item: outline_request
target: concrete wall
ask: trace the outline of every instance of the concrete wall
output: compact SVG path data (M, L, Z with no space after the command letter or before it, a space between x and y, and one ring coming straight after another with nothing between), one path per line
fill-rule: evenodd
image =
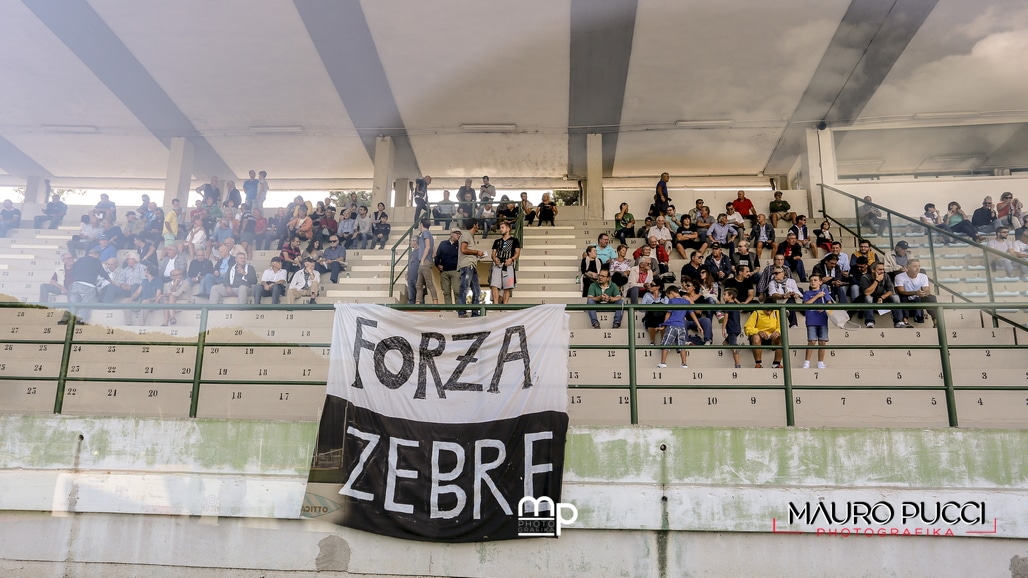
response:
M404 542L335 526L322 519L297 520L301 510L292 483L305 476L316 431L311 423L0 416L0 510L0 572L8 576L185 576L252 576L278 572L306 575L320 570L378 575L680 576L689 575L846 576L887 575L1000 576L1028 567L1028 432L995 430L891 430L873 429L576 427L569 433L563 501L578 507L580 518L558 538L457 545ZM931 524L890 522L873 526L874 536L852 536L860 523L788 523L790 504L868 504L941 503L983 503L982 523ZM235 488L238 480L248 492L230 491L235 509L205 503L214 484ZM941 540L931 530L952 530L957 537ZM173 476L183 477L185 483L169 484ZM839 533L818 534L820 526Z

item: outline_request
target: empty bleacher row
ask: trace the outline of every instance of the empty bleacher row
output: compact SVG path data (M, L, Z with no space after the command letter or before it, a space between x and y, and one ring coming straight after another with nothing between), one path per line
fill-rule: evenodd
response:
M785 426L789 410L798 426L887 427L946 427L949 423L947 396L951 395L961 427L1028 427L1028 377L1017 346L1025 345L1028 335L1010 326L993 327L992 317L976 309L946 310L946 328L954 387L951 394L944 387L936 330L927 325L914 329L831 329L827 369L799 370L805 336L802 326L789 332L791 377L787 387L785 369L753 369L743 349L744 368L734 368L729 348L692 348L688 369L655 367L659 350L642 348L635 352L636 390L632 392L627 329L612 330L601 312L604 330L591 329L584 311L570 311L573 337L569 358L569 412L574 424L630 424L632 398L637 400L638 423L652 425L718 425ZM72 325L66 375L60 375L68 326L59 324L62 311L42 308L2 308L0 314L3 354L0 358L0 412L48 413L54 411L56 395L63 384L62 414L188 417L194 404L196 417L316 420L323 403L332 315L328 309L210 309L203 320L200 309L180 313L177 327L159 327L136 316L129 325L120 310L95 310L88 325ZM609 221L589 221L566 209L556 227L527 228L513 303L582 303L576 278L582 249L613 226ZM0 241L0 291L23 301L35 301L39 286L58 264L62 245L71 232L64 228L54 231L17 230L13 238ZM390 252L350 251L351 276L324 287L322 301L394 303L400 291L389 297ZM975 258L968 247L950 246L937 259L939 272L927 271L935 279L959 263L968 274L949 284L957 294L974 291ZM915 254L926 258L926 248L912 231L906 238ZM261 271L273 252L255 252L255 266ZM637 313L635 344L648 343ZM854 238L837 233L848 253L856 247ZM1014 280L995 283L993 288L1009 286L1024 291ZM685 262L673 258L669 269L676 273ZM453 312L417 313L451 319ZM943 291L939 301L950 302L957 296ZM577 345L610 346L602 349L575 349ZM892 345L906 345L904 349L880 349ZM986 344L994 348L963 349Z

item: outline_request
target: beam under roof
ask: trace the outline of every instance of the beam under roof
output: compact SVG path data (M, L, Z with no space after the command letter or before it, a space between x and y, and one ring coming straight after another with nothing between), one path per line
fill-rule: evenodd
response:
M52 174L8 140L0 135L0 169L13 176L24 177L24 178L33 177L53 178Z
M170 149L171 137L186 137L193 145L195 153L193 174L202 180L211 174L233 179L237 176L138 60L86 0L63 0L57 3L46 0L21 0L90 70L142 123L157 139Z
M571 0L571 28L568 151L568 175L584 177L586 173L586 135L590 133L602 133L603 176L611 177L615 156L636 21L637 0Z
M374 161L376 137L381 136L392 136L395 152L395 175L405 177L421 176L420 169L368 24L359 0L294 0L295 6L348 114L368 152L370 158Z
M817 121L849 123L859 115L935 6L938 0L852 0L801 99L769 159L764 172L768 174L787 174L805 145L804 131Z

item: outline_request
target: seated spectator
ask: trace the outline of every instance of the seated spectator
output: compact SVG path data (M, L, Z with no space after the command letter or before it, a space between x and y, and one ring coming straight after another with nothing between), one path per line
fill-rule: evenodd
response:
M111 244L108 236L104 234L98 237L98 245L92 248L99 253L99 258L101 261L105 261L111 258L116 258L117 256L118 249L115 245Z
M994 233L1000 224L997 213L993 205L993 200L991 196L986 196L983 200L982 206L974 211L971 219L971 223L979 234Z
M651 252L651 256L655 256L658 263L657 274L662 274L668 272L669 262L670 258L663 244L659 243L656 237L650 236L647 244L639 248L632 255L637 261L643 254L644 247L649 247Z
M176 270L180 271L186 271L188 266L187 260L184 254L180 252L177 244L173 243L166 246L163 252L164 254L159 263L157 270L162 283L172 282L171 273Z
M614 248L610 244L610 237L606 232L598 234L597 239L597 258L602 266L606 264L617 257L617 253Z
M662 215L656 217L656 222L655 226L651 227L647 239L655 239L664 248L665 252L670 251L674 236L666 224L666 217Z
M723 281L715 281L709 270L705 268L700 271L699 283L694 283L695 288L702 298L700 303L715 304L719 303L721 299L721 288ZM703 315L710 317L711 312L704 312Z
M758 259L762 257L764 247L768 247L773 256L777 248L777 244L775 241L775 232L774 228L771 224L767 223L766 218L763 214L758 214L756 223L751 230L749 240L752 246L755 247Z
M846 281L847 275L838 265L839 261L838 255L829 253L818 263L813 267L812 274L817 274L821 279L822 285L828 290L835 301L842 303L849 303L849 286Z
M149 266L144 268L144 277L140 287L139 297L136 301L141 304L155 304L160 302L162 295L163 283L157 273L157 268L153 266ZM140 324L146 325L151 310L145 309L140 311ZM131 318L130 311L126 311L126 318L131 326Z
M321 262L315 268L321 273L330 273L330 282L334 284L338 283L339 275L341 272L347 270L346 255L346 248L341 244L338 235L332 235L329 239L329 246L323 253Z
M781 346L781 326L779 312L773 309L764 309L751 312L743 331L753 346ZM762 349L756 348L751 350L756 368L762 368ZM782 360L782 349L775 349L773 368L780 368Z
M111 279L111 285L106 288L103 294L102 303L113 303L120 300L132 302L139 301L142 283L145 277L147 267L139 262L139 255L130 251L126 257L125 266L115 271Z
M711 254L704 260L704 267L711 275L714 281L720 283L732 276L732 261L728 254L724 253L719 243L715 241L710 245L711 249Z
M897 242L893 252L885 254L882 260L886 267L886 271L889 276L894 279L896 274L905 270L909 256L909 244L904 240Z
M896 292L900 295L900 300L904 303L936 303L937 299L931 292L929 280L925 274L920 272L920 259L912 258L907 261L906 268L895 277L894 284ZM919 308L914 310L904 310L902 314L902 321L909 326L911 322L924 323L924 310ZM937 323L934 309L928 309L928 315L933 319L933 328Z
M695 226L692 224L690 216L687 214L682 216L681 225L675 233L674 244L674 248L683 260L687 258L687 251L697 250L704 254L708 247L701 241Z
M948 205L948 211L944 218L944 224L952 233L964 235L977 242L983 241L984 237L979 236L978 231L961 207L959 203L955 201L951 201Z
M483 234L483 239L487 238L489 232L495 228L496 224L496 213L495 209L491 203L483 203L479 210L479 222L481 223ZM540 222L537 226L541 225L541 217Z
M531 226L538 214L538 212L533 204L529 201L527 192L522 192L520 196L520 208L524 215L524 221L526 225ZM470 179L467 180L470 184Z
M783 219L792 223L796 220L796 213L791 211L791 207L788 201L783 200L783 194L780 190L773 193L774 198L769 205L769 213L771 217L771 221L772 227L777 228L779 219Z
M211 237L216 244L223 244L228 238L233 236L233 231L228 219L224 218L220 218L217 222L212 232Z
M737 310L727 310L719 314L722 324L723 345L729 345L733 346L738 345L738 338L743 332L741 321L741 311ZM738 294L734 288L729 287L724 290L724 303L729 304L734 304L739 303ZM741 368L740 359L740 350L733 348L732 353L735 368Z
M555 218L558 213L557 204L551 200L549 192L542 194L542 199L538 206L538 219L537 226L541 226L545 222L549 222L551 226L555 226Z
M62 263L56 267L53 274L48 282L41 285L39 299L38 303L47 304L50 300L50 296L55 295L67 295L71 284L71 278L68 273L71 269L75 261L74 257L69 253L62 254Z
M768 287L775 274L775 269L783 267L786 271L786 277L791 279L791 270L785 260L785 256L781 254L775 254L771 263L762 270L757 279L756 292L759 299L763 300L766 296Z
M162 293L159 299L159 302L171 305L181 302L188 302L191 298L191 285L189 281L180 270L176 269L171 272L170 276L171 280L164 283ZM164 320L161 326L177 325L176 311L173 309L168 309L163 312Z
M128 248L134 245L134 237L130 242L120 226L111 221L107 220L102 223L103 230L103 235L108 237L110 243L118 249Z
M737 268L738 266L743 264L747 265L750 271L755 273L759 268L759 259L756 253L751 251L749 242L746 240L740 240L736 250L732 256L733 267Z
M756 223L757 212L751 200L745 197L745 191L739 190L737 193L737 199L732 201L734 212L742 218L750 221L752 227ZM743 232L740 228L740 234Z
M734 292L735 298L735 302L746 304L756 302L757 298L755 278L752 274L747 263L740 263L736 268L735 276L724 280L725 294L730 290Z
M598 280L598 275L602 265L597 258L596 247L594 244L587 247L585 255L582 259L580 264L581 282L582 297L587 297L592 284Z
M85 252L95 246L98 237L103 233L103 229L100 225L99 221L93 213L88 215L83 215L80 219L80 229L79 234L73 236L71 240L67 242L67 247L73 258L78 256L79 251Z
M34 217L34 229L41 229L44 223L49 222L49 229L57 229L61 224L67 212L68 208L66 204L62 202L60 196L55 193L51 196L51 200L44 206L43 214Z
M624 289L626 297L634 304L638 304L642 296L645 292L645 284L655 282L655 277L650 265L650 261L642 258L637 266L631 268L629 272L627 284Z
M280 255L284 267L290 275L297 273L302 267L301 246L301 241L299 237L293 236L288 245L282 248ZM344 222L350 221L349 219L345 219Z
M297 206L297 215L287 223L287 228L293 237L299 238L303 242L309 242L313 237L313 222L308 215L308 208L304 205Z
M152 265L158 265L157 252L156 247L153 242L141 236L136 236L134 244L134 250L138 253L140 262L145 266Z
M704 205L700 211L700 215L698 218L694 217L693 221L697 228L701 241L709 244L708 236L709 230L716 222L712 215L711 215L709 206Z
M443 190L443 200L436 203L432 210L434 221L434 225L439 226L442 222L445 230L449 230L455 215L456 207L454 201L450 199L451 194L449 190ZM365 209L365 215L368 213Z
M860 286L861 279L869 274L871 270L866 258L862 256L854 259L852 268L849 272L846 282L848 286L849 301L857 303L863 302L863 297Z
M850 270L850 262L849 255L842 252L842 245L840 241L833 241L831 247L831 253L838 257L838 263L840 268L843 272L848 274Z
M210 292L214 285L222 284L230 269L235 263L235 257L231 255L230 248L224 245L218 246L216 256L212 265L210 273L205 275L200 281L200 293L197 294L198 297L209 298ZM191 272L193 268L191 262Z
M466 179L466 185L458 191L458 214L463 219L474 218L477 212L475 209L475 196L474 189L470 187L471 179ZM534 214L534 206L533 211Z
M357 249L361 250L373 248L374 244L374 236L372 232L373 221L368 214L368 209L364 205L357 208L357 217L355 220L354 237L353 246ZM445 221L450 222L450 218Z
M786 271L784 267L776 267L773 271L774 275L767 288L767 295L764 302L785 303L796 303L802 298L802 294L799 290L795 280L790 277L786 277ZM797 327L797 319L795 310L790 310L788 314L789 327Z
M806 282L807 278L803 258L803 250L795 234L790 232L787 236L786 242L778 246L777 253L783 255L791 270L796 272L801 282Z
M94 206L94 213L96 216L98 221L102 221L108 217L115 221L116 217L116 205L110 198L108 194L104 193L100 195L100 201Z
M745 219L740 213L736 211L734 204L730 202L731 203L726 203L725 212L727 223L735 228L737 232L737 235L744 235L745 231ZM720 221L720 216L718 220Z
M681 218L677 213L674 205L669 205L668 210L666 215L664 215L666 224L673 235L681 225Z
M1018 239L1014 243L1013 255L1023 260L1028 260L1028 228L1022 228ZM1023 279L1028 281L1028 268L1024 265L1019 265Z
M1012 230L1020 229L1023 225L1023 206L1020 200L1014 198L1012 192L1004 192L1001 196L1000 201L996 206L997 217L1001 225L1005 226Z
M214 264L207 256L206 249L201 248L196 251L194 258L190 261L188 269L186 273L186 278L190 283L194 290L199 290L204 279L208 276L213 277L214 269Z
M510 225L513 230L519 215L519 211L516 203L510 201L506 195L501 196L501 202L497 210L498 227L501 224L506 223Z
M617 287L610 283L610 273L606 270L601 270L598 275L597 281L591 284L587 296L587 304L620 304L623 298ZM620 328L623 312L621 309L614 311L613 329ZM601 328L594 310L587 310L589 316L592 328L597 329Z
M1000 226L996 231L995 238L990 240L987 244L988 247L1006 255L1016 255L1013 241L1009 237L1009 229L1004 226ZM994 271L1002 269L1007 277L1015 277L1015 267L1013 261L1007 257L1001 257L993 254L989 256L990 267Z
M862 276L859 283L864 303L901 303L891 279L886 275L884 263L879 262L871 266L871 272ZM910 328L903 320L903 311L899 309L892 309L892 315L895 328ZM864 310L864 318L867 328L875 327L874 310Z
M643 226L639 228L636 232L635 237L638 238L645 239L649 237L648 233L650 229L654 226L654 221L652 216L647 216L644 221Z
M634 264L633 260L628 258L628 247L622 244L617 247L617 257L600 266L609 268L611 276L611 282L619 287L623 287L627 283L629 271Z
M10 199L3 200L3 207L0 211L0 238L7 237L8 232L21 227L21 210L15 207Z
M869 240L863 239L858 240L858 251L850 255L850 263L854 262L859 257L863 257L866 259L869 266L873 266L878 259L877 257L877 253L871 249L871 244Z
M696 250L695 250L690 253L689 261L682 268L680 274L680 280L683 284L687 280L691 280L698 281L700 277L700 271L705 269L703 254Z
M888 228L888 220L882 218L882 212L876 207L872 205L872 198L869 196L864 196L864 203L858 208L858 217L861 226L870 230L874 235L884 231Z
M826 254L832 252L831 246L835 240L831 230L831 225L829 221L825 220L821 224L819 229L815 233L815 238L816 246L822 249Z
M683 309L672 309L666 312L664 321L660 324L663 330L662 346L669 346L674 345L680 348L675 350L681 355L681 368L688 368L687 361L688 351L683 347L689 344L687 325L687 317L691 317L691 321L695 326L700 327L694 311ZM678 287L671 285L666 290L669 305L686 305L690 302L680 295ZM670 349L661 349L661 360L657 368L667 368L666 362ZM700 337L703 339L702 328Z
M248 264L245 252L238 252L235 257L235 263L229 269L227 274L222 277L221 282L211 287L209 304L218 304L224 298L235 296L238 304L243 305L247 303L252 288L258 281L258 277L252 265Z
M810 236L807 224L807 217L804 215L797 216L795 224L789 229L788 233L795 235L798 243L803 249L809 251L812 257L817 257L817 245Z
M376 243L379 249L384 249L385 245L388 240L391 230L391 226L388 221L389 217L383 212L372 225L372 235L373 233L372 249Z
M710 243L711 249L716 244L728 250L730 256L735 246L734 242L738 234L738 229L728 222L728 217L724 212L718 215L717 222L709 228L708 237L712 243Z
M692 209L687 211L687 214L689 214L694 224L698 221L702 214L703 214L704 200L699 198L695 200L695 204ZM709 208L708 213L709 215Z
M314 304L319 294L320 288L320 276L314 269L315 262L311 259L305 259L303 263L303 269L294 275L286 294L286 304L294 304L298 300L302 298L309 298L309 303Z

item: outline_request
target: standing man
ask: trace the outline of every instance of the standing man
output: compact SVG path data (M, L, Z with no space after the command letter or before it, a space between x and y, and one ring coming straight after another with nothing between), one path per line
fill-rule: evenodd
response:
M458 270L458 266L460 255L460 240L462 232L459 228L453 228L448 239L440 243L435 256L435 264L440 272L440 287L445 305L455 303L454 295L458 293L460 284L460 274Z
M428 186L432 181L432 176L426 175L422 178L416 179L413 194L413 199L416 209L414 218L415 222L419 220L423 211L427 217L429 213L427 197L428 193Z
M487 176L483 176L478 200L482 203L491 203L496 195L496 189L490 182L490 178Z
M479 227L478 220L473 218L466 221L466 230L461 233L460 241L460 258L458 264L458 268L460 272L460 286L457 298L459 304L466 304L468 291L472 291L472 304L480 304L480 286L477 265L478 260L484 256L483 252L477 249L475 239ZM468 311L458 311L458 317L463 318L468 317ZM481 314L477 311L472 311L471 316L476 317Z
M263 211L268 191L268 184L266 180L267 172L262 170L258 174L259 177L258 182L258 188L256 206L259 210Z
M509 303L512 289L516 286L516 262L520 255L521 247L518 239L511 236L511 226L509 222L504 222L500 224L501 237L494 241L491 253L493 264L490 276L490 284L493 303ZM502 301L500 292L502 290Z
M67 273L70 278L70 287L68 293L68 302L73 303L94 303L98 301L98 281L103 280L110 284L111 279L107 271L97 257L98 253L91 250L87 255L75 261ZM90 314L90 309L80 309L76 312L81 320L88 321Z
M670 203L667 184L670 177L667 172L661 174L655 189L654 202L649 213L652 216L665 215Z
M256 172L253 170L249 170L249 178L243 182L243 184L245 203L251 207L256 204L259 186L259 182L256 177Z
M756 222L757 213L753 204L745 195L745 191L739 190L737 193L737 199L732 202L735 210L738 213L744 218L750 221L752 227Z
M420 220L418 235L411 240L411 255L408 267L414 267L415 271L412 278L412 273L408 270L408 302L412 304L417 303L424 303L425 294L430 293L434 303L438 303L438 298L432 274L434 258L434 244L433 237L430 231L430 220L426 217Z
M208 198L213 198L216 205L220 205L221 195L220 183L218 177L212 175L210 182L202 185L196 188L195 191L200 194L205 204L206 204Z

